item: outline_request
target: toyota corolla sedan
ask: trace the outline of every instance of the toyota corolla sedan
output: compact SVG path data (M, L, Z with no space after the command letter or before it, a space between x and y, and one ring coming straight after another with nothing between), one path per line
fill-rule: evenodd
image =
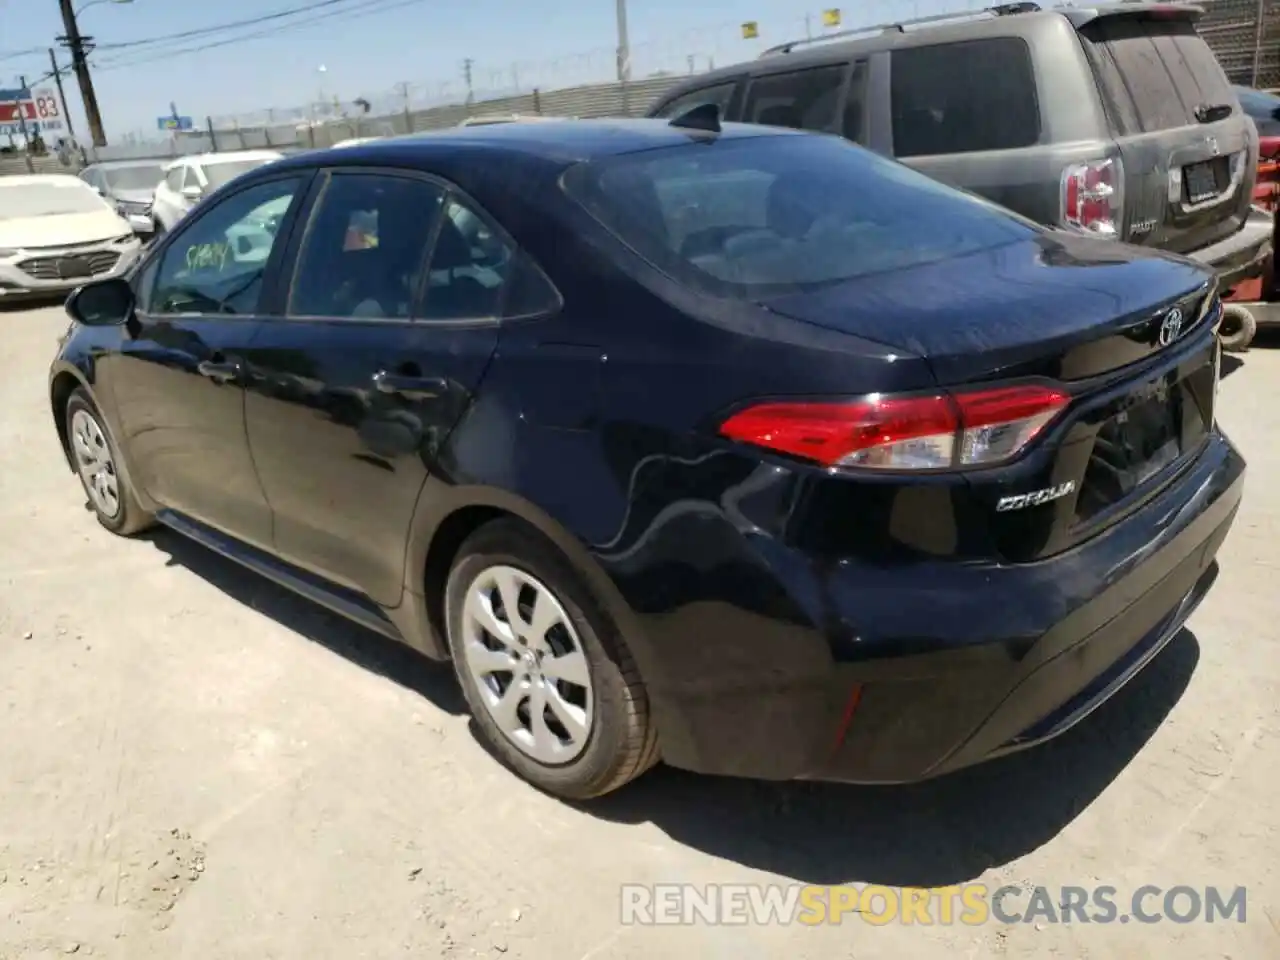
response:
M1161 651L1205 594L1241 499L1245 462L1216 423L1220 307L1210 274L1186 260L1038 226L835 137L720 122L703 108L674 120L485 125L301 155L252 171L211 196L147 252L131 277L84 285L67 303L73 319L49 371L51 420L100 524L120 536L160 523L361 624L452 665L482 734L511 769L540 788L571 799L603 795L659 762L713 774L891 783L928 778L1054 738L1089 713ZM250 225L263 242L246 255L237 240Z

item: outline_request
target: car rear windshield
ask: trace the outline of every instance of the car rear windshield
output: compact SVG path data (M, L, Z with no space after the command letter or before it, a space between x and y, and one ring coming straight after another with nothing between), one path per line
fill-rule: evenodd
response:
M229 161L206 164L203 168L211 190L219 188L242 174L247 173L271 161L267 159L255 159L251 160Z
M1105 101L1121 133L1145 133L1197 124L1197 108L1235 104L1229 81L1211 50L1196 31L1192 22L1184 17L1161 19L1136 16L1107 16L1088 23L1081 31Z
M598 220L648 262L673 277L711 295L755 298L814 289L874 273L901 269L997 247L1031 236L1033 227L1008 212L833 136L785 135L702 141L578 164L565 175L565 189Z
M103 173L110 190L153 190L164 176L163 165L157 163L133 166L104 168Z

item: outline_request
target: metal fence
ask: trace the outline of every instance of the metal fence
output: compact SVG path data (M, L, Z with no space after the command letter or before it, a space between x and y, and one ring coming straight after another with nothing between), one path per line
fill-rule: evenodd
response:
M90 160L109 160L166 157L230 150L270 148L281 150L323 148L349 138L404 134L451 127L472 116L503 114L541 115L586 118L642 115L659 95L683 77L671 76L623 84L615 82L585 85L550 91L535 90L517 95L378 115L363 113L352 104L345 115L313 122L250 125L209 119L204 132L178 134L161 143L118 144L88 150Z

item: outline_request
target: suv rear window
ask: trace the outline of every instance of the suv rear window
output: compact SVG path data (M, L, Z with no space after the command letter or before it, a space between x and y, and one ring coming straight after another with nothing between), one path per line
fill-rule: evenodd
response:
M697 142L583 163L570 169L564 181L566 191L616 236L659 270L697 289L718 296L756 298L813 289L867 275L947 259L1007 244L1032 235L1032 228L1008 212L836 137L780 135Z
M1094 20L1079 31L1096 73L1105 102L1121 134L1152 132L1197 124L1196 107L1234 104L1233 95L1225 74L1205 41L1199 36L1190 20L1183 18L1158 20L1134 16L1111 16Z
M1002 37L899 49L891 54L891 113L895 157L909 157L1021 148L1035 144L1041 135L1035 78L1028 45L1018 37Z

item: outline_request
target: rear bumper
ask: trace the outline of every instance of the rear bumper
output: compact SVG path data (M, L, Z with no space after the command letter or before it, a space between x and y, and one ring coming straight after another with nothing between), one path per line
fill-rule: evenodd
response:
M1265 268L1267 257L1271 252L1275 226L1273 218L1269 214L1253 208L1241 229L1230 236L1209 246L1187 254L1190 258L1215 270L1222 290L1228 290L1242 281L1260 275Z
M1020 565L905 567L890 575L837 568L797 586L825 595L827 607L823 632L792 624L789 637L765 645L749 644L747 633L719 616L721 637L712 637L707 620L679 645L706 655L705 668L661 670L663 682L649 684L666 763L702 772L772 779L815 779L897 784L932 777L1041 742L1069 729L1133 677L1177 632L1213 582L1215 556L1233 522L1242 494L1245 463L1224 435L1214 433L1201 457L1144 509L1080 546L1048 560ZM831 631L852 622L874 654L860 659ZM716 679L716 660L728 665L727 680ZM756 661L752 681L743 660Z

